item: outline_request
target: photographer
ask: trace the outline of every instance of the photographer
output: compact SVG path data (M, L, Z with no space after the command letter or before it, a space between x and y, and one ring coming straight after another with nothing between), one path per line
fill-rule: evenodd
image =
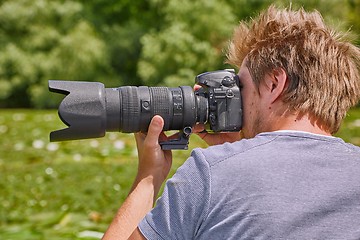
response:
M121 207L105 235L105 239L226 239L360 239L360 148L347 143L331 135L337 132L348 109L358 102L360 95L360 50L346 40L342 34L335 32L324 25L321 15L317 12L294 11L289 9L279 10L272 6L250 22L242 22L236 30L228 51L228 62L238 66L243 106L243 124L241 133L207 134L201 126L196 126L196 131L211 147L204 149L195 149L190 157L167 182L163 193L152 210L156 196L170 169L172 160L171 152L160 150L159 141L167 138L162 132L164 121L159 115L154 117L146 134L136 133L136 139L139 157L138 173L129 196Z

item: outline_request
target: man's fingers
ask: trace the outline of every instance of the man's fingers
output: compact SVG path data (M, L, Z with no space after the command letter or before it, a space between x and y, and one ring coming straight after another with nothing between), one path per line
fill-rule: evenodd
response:
M197 125L193 126L192 131L193 133L197 133L202 132L205 130L205 125L203 124L195 124Z
M195 84L193 88L196 92L198 90L202 87L200 85L196 84Z

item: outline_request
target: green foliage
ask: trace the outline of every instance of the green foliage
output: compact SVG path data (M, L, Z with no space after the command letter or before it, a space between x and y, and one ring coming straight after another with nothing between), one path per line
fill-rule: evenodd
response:
M47 140L49 132L64 127L54 111L0 110L0 145L2 149L0 153L0 239L6 240L56 239L98 239L105 230L129 191L136 173L137 166L135 142L131 134L115 133L107 133L105 138L52 143ZM348 115L343 126L337 135L348 141L360 146L360 110L351 110ZM184 151L173 151L173 165L171 175L181 165L190 154L190 150ZM206 146L198 137L193 135L190 140L190 148Z
M142 48L140 41L141 37L152 29L156 29L162 24L160 11L159 13L160 6L149 1L112 0L108 1L98 0L93 1L79 0L83 3L84 9L84 17L93 24L106 43L108 58L108 69L111 73L111 80L107 82L112 86L125 85L143 85L142 79L137 75L138 63Z
M1 174L0 183L0 238L5 240L14 239L85 239L81 236L93 233L98 235L105 231L116 211L127 195L129 191L137 169L137 152L132 134L114 133L108 133L104 138L74 141L49 143L49 132L64 127L55 111L0 110L0 144L2 151L0 151L0 170ZM175 151L172 172L189 156L190 151ZM204 146L197 137L193 135L190 148L196 146Z
M1 102L0 106L6 107L27 106L48 107L54 105L47 90L47 79L65 79L69 78L88 79L94 79L102 70L106 57L105 44L97 35L92 26L81 18L82 5L73 1L56 1L44 0L40 1L24 0L5 1L0 7L0 23L2 27L0 33L0 84L1 90L0 98Z
M1 0L0 8L0 107L29 107L46 108L58 106L60 96L49 95L46 80L53 79L86 80L103 82L108 87L116 87L120 85L164 85L168 86L193 85L194 77L201 72L227 68L224 64L226 46L234 28L240 20L250 18L269 5L273 4L297 8L301 6L308 10L318 9L329 23L345 31L350 28L360 34L359 0L327 1L300 0L290 3L284 0L197 0L156 0L142 1L120 0L96 0L92 1L82 0Z
M348 20L347 25L354 31L358 34L356 40L357 38L357 44L360 45L360 0L348 0L349 8L348 16Z
M207 42L198 40L192 35L186 32L186 26L180 23L173 25L161 32L145 35L142 39L143 48L142 57L139 63L139 74L147 85L164 84L168 86L190 85L194 84L193 80L195 75L207 68L213 69L217 62L217 51Z
M141 40L143 47L141 58L139 62L139 74L145 83L149 85L164 84L168 86L188 85L192 85L196 74L207 70L211 70L221 68L223 56L222 50L226 41L229 37L232 31L232 25L235 19L229 6L222 1L208 0L201 0L197 1L185 0L180 3L175 0L168 1L158 1L163 4L164 22L162 29L158 31L153 31L143 36Z
M109 82L112 86L116 87L120 85L142 85L142 81L137 75L137 62L140 56L141 49L142 47L140 41L141 36L143 36L147 30L141 25L135 21L130 21L122 24L109 26L105 26L102 31L103 31L103 36L107 44L107 50L109 57L109 66L114 76L114 81Z

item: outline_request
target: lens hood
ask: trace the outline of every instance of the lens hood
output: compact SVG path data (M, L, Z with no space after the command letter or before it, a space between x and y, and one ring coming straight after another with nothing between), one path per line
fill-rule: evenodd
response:
M106 130L106 117L105 94L105 89L103 83L93 82L69 81L56 80L49 80L49 91L66 95L58 109L59 118L69 127L61 130L51 132L50 137L50 141L58 141L104 137Z

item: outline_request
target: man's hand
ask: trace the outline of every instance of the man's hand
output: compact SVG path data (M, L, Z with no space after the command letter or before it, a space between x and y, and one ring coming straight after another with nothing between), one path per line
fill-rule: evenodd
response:
M144 217L152 208L162 183L166 178L172 165L172 156L171 151L162 151L159 141L163 141L168 139L162 131L164 124L164 120L159 116L154 116L150 124L147 134L139 133L135 134L138 151L139 162L137 175L132 188L127 198L123 204L103 237L103 240L121 239L144 239L137 226Z
M197 134L200 138L201 138L210 146L215 145L222 144L226 142L234 142L239 140L243 138L242 137L241 132L232 132L214 133L210 133L206 132L203 124L198 124L193 127L193 133Z
M158 191L161 185L166 178L170 170L172 163L172 154L170 150L162 150L160 144L159 146L159 141L164 141L169 138L164 134L162 130L164 125L164 121L161 116L156 115L158 116L154 116L149 126L147 134L141 133L136 133L135 136L138 151L138 155L139 161L137 179L146 177L150 176L154 178L155 189Z

